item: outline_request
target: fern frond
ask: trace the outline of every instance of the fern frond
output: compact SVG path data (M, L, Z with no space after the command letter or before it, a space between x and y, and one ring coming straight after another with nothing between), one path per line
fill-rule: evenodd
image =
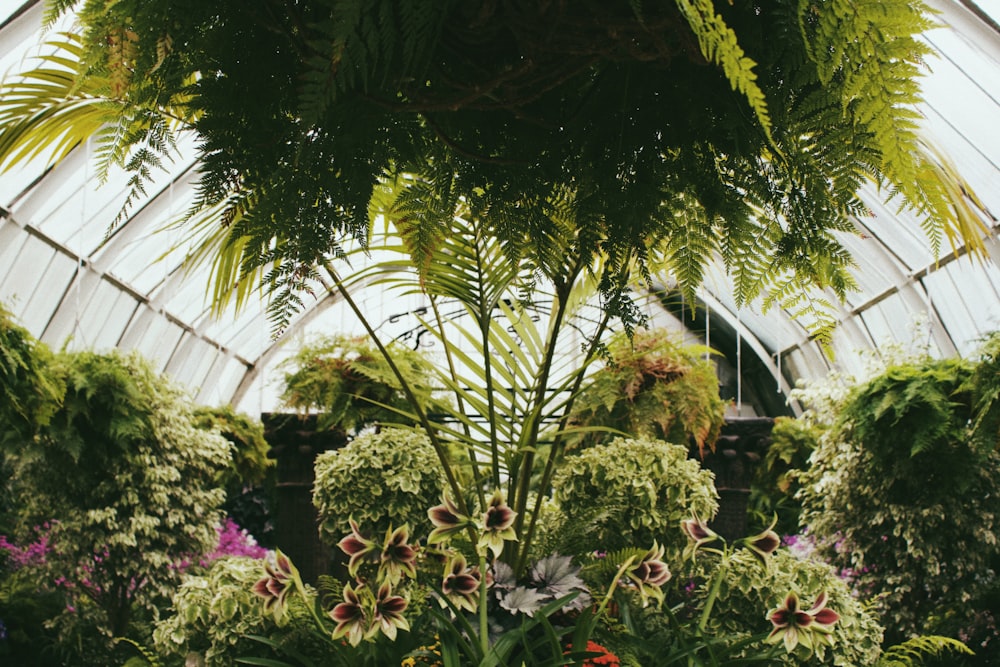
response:
M887 648L880 658L877 667L921 667L927 658L939 658L954 654L963 655L974 655L974 652L963 643L953 638L935 635L915 637L900 644Z
M771 122L764 93L757 84L757 76L753 69L756 63L748 57L740 46L735 33L715 11L712 0L676 0L678 7L697 37L701 52L707 60L721 66L726 77L733 89L744 95L766 135L771 137Z

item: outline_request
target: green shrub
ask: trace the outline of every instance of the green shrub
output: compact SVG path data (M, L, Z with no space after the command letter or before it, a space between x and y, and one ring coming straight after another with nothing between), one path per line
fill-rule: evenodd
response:
M172 598L171 613L156 624L152 637L155 650L171 664L182 664L196 655L205 667L229 667L236 664L236 657L252 654L260 648L257 643L243 636L249 634L266 635L276 627L272 616L264 613L262 600L251 591L254 583L262 577L263 569L260 560L244 557L224 557L215 560L203 575L188 575Z
M83 636L96 644L128 633L134 620L154 617L180 581L181 573L174 565L188 557L208 552L215 546L224 492L215 485L218 475L231 461L228 441L195 425L192 402L180 389L156 374L136 355L82 353L58 355L55 368L66 388L56 411L34 439L22 442L15 460L16 491L20 502L19 518L23 527L52 521L45 563L36 567L40 583L58 584L70 595L71 606L55 621L68 650L73 649L66 639ZM104 661L98 652L74 662Z
M609 443L593 446L565 459L553 482L555 499L561 509L550 521L556 524L551 530L555 536L552 547L562 552L575 554L594 549L610 551L633 547L650 547L654 539L667 548L668 560L679 556L687 539L679 528L681 520L691 517L692 510L706 520L711 519L719 508L712 473L701 468L699 462L689 458L687 447L649 438L617 438Z
M820 428L803 420L779 417L774 420L771 436L771 442L763 459L756 467L751 485L750 510L760 522L769 523L772 517L777 516L778 520L773 530L782 535L799 533L801 528L799 518L802 503L795 498L801 486L798 475L809 467L809 458L822 432Z
M285 389L281 397L286 406L302 412L318 412L318 429L338 428L359 433L365 426L375 423L410 423L403 414L412 410L395 374L376 346L364 337L333 336L320 339L313 344L302 347L287 363L293 369L285 374ZM398 369L423 405L431 402L430 366L425 357L401 344L390 344L388 348Z
M352 516L364 531L381 537L390 526L397 527L408 523L412 535L419 537L431 531L426 511L439 503L445 485L439 460L427 437L419 432L389 428L377 433L360 436L340 449L324 452L316 457L313 501L319 512L321 537L329 544L335 544L350 531L349 520Z
M691 571L677 574L679 582L689 578L693 586L688 601L688 610L696 618L704 606L716 576L722 575L717 597L706 625L706 634L713 638L725 637L733 642L771 631L772 626L767 617L768 611L779 606L790 591L796 593L805 608L809 608L822 592L829 598L826 606L841 616L833 627L833 647L818 646L812 656L800 648L791 656L781 648L771 664L792 665L836 665L844 667L857 667L875 664L880 653L882 629L877 621L852 594L845 582L840 579L832 567L817 561L798 559L781 549L774 553L767 568L748 549L734 551L729 557L727 567L720 569L720 559L713 554L699 553ZM756 642L735 654L752 655L761 648L761 642Z
M995 568L1000 556L1000 457L993 442L987 447L971 433L974 399L966 387L974 369L968 362L923 360L890 366L881 374L860 385L838 403L832 424L814 453L812 467L802 478L803 521L816 536L825 539L825 554L837 566L851 573L861 594L873 596L891 644L917 634L951 634L972 627L983 599L997 581Z

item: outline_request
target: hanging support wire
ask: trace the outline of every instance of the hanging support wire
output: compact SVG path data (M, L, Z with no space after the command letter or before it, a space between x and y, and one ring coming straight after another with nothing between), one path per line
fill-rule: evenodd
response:
M736 319L736 354L737 366L736 370L737 392L737 417L742 417L742 336L741 309L737 306Z

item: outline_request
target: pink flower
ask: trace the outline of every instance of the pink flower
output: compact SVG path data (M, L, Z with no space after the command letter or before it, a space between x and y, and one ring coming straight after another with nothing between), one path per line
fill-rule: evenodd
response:
M703 546L721 538L713 531L700 518L696 513L692 512L692 519L681 520L681 527L690 540L684 551L684 558L693 557L697 550Z
M446 494L442 494L442 504L428 509L428 517L435 527L428 536L427 543L431 545L448 540L452 534L458 532L472 524L470 518L461 512Z
M505 502L500 491L496 489L487 508L483 515L482 524L483 531L478 545L480 549L487 548L493 552L494 558L498 558L502 550L505 541L516 541L517 537L513 526L516 514Z
M626 574L627 578L637 587L643 602L643 606L647 606L649 596L654 598L661 604L664 596L661 587L671 578L671 574L666 564L662 561L665 551L664 547L654 541L653 547L648 551L638 563L632 566Z
M442 592L457 608L475 612L477 603L480 585L480 580L476 571L467 567L467 561L463 555L459 554L452 558L446 569L442 584Z
M781 542L780 538L773 529L777 522L777 517L775 517L770 526L762 532L756 535L745 538L741 541L750 550L752 554L766 566L770 566L770 561L768 557L777 550Z
M416 552L413 547L407 544L408 538L408 529L405 525L394 530L390 529L387 531L380 558L379 577L394 586L401 580L404 574L411 578L417 577L415 568Z
M390 586L387 581L381 585L377 594L374 607L373 625L378 628L391 640L395 640L398 629L409 630L409 625L402 613L406 608L408 603L403 597L393 594Z

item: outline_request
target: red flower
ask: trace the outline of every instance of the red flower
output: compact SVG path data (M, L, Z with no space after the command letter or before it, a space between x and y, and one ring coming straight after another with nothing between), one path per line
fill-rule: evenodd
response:
M617 656L601 645L593 641L588 641L585 649L585 653L592 654L581 663L581 667L620 667L620 661Z

